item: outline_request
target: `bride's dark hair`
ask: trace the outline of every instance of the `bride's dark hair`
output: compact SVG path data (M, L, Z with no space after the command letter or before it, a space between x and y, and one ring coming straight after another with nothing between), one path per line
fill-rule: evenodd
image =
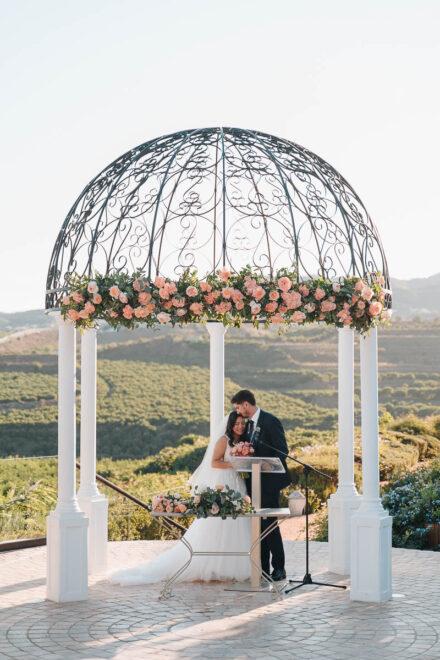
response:
M234 433L233 428L236 422L239 417L243 417L243 415L241 415L235 411L231 412L228 418L226 427L226 431L225 433L228 438L228 442L230 446L234 446Z

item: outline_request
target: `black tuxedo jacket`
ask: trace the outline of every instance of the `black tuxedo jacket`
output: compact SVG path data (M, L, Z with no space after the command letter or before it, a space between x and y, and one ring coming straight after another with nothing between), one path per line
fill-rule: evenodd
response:
M255 446L255 451L254 456L259 457L279 457L286 471L285 473L279 473L271 474L262 472L261 477L261 484L262 492L279 491L289 485L292 481L285 458L277 450L286 454L288 453L288 448L283 427L279 419L270 413L260 410L260 414L254 432L257 427L260 427L259 440Z

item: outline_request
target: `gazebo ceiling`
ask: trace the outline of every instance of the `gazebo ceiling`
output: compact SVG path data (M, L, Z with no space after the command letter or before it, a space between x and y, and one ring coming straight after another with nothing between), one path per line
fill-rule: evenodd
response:
M58 307L60 294L70 274L146 271L148 275L179 276L186 268L197 269L201 278L223 266L236 271L247 265L269 277L281 268L297 264L299 280L319 276L331 279L346 276L367 277L369 273L383 272L389 289L387 262L377 230L358 196L347 182L332 166L310 151L290 141L255 131L225 127L181 131L149 141L129 151L110 164L87 185L66 217L55 244L48 273L46 308Z

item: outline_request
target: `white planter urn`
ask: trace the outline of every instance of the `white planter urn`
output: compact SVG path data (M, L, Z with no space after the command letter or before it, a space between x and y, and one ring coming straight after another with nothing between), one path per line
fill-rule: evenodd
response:
M305 508L305 501L306 499L302 492L298 490L294 490L288 497L288 503L289 509L293 516L299 516L303 515Z

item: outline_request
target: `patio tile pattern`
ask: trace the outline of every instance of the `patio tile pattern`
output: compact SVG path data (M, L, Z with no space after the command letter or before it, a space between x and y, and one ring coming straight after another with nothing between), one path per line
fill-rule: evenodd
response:
M167 601L158 600L160 585L120 587L109 584L103 576L90 576L89 601L59 604L45 600L45 547L3 553L0 557L0 658L96 659L101 658L157 658L172 660L180 658L249 660L253 658L284 658L340 660L356 659L381 660L386 658L440 660L440 553L393 549L393 599L380 604L349 601L349 591L309 585L287 595L283 601L275 601L269 593L255 594L224 591L224 583L179 583L174 588L174 596ZM110 543L110 567L127 566L144 561L162 551L170 542L138 541ZM349 585L347 579L326 572L327 543L312 543L310 561L312 576L318 580ZM287 568L290 576L304 576L305 542L285 541Z

